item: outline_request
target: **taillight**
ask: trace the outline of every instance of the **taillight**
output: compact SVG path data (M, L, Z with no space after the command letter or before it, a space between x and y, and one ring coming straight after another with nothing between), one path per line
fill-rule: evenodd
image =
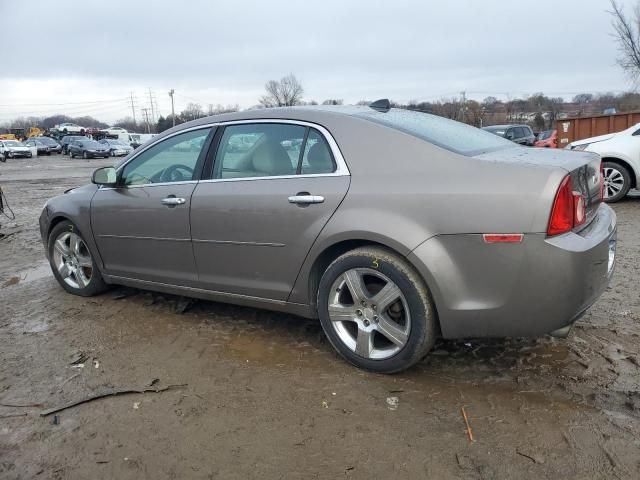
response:
M569 232L575 227L585 223L586 219L586 206L584 196L578 192L574 192L571 178L568 174L561 183L557 192L551 212L547 233L550 236L558 235Z

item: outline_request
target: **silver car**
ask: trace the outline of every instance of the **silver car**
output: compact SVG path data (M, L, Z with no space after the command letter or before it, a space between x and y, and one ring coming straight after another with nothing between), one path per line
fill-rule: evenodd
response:
M363 369L391 373L408 368L427 355L438 335L446 338L555 335L561 337L605 290L615 265L616 215L603 201L599 156L591 153L527 149L482 130L436 116L391 108L384 100L369 107L303 107L249 111L204 118L168 130L128 156L118 168L105 167L94 172L93 183L49 200L40 217L41 234L54 275L65 291L88 297L116 284L286 312L319 319L330 342L344 358Z

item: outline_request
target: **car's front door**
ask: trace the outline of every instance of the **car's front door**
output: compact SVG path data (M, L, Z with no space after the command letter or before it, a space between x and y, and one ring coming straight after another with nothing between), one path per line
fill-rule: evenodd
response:
M119 186L115 188L100 188L92 200L91 217L94 235L107 274L117 276L180 285L193 285L197 277L192 248L189 217L192 193L201 173L208 146L212 137L212 127L189 130L169 137L145 149L119 169Z
M279 300L286 300L292 288L301 265L313 243L346 194L350 180L346 166L332 138L321 128L304 124L263 122L227 125L220 138L210 179L201 181L197 186L192 199L191 216L192 236L200 288L241 295Z

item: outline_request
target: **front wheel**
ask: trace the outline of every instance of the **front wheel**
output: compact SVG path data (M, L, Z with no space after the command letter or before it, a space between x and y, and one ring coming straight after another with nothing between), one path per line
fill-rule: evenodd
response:
M55 226L49 235L48 246L49 260L54 276L63 289L70 293L81 296L92 296L105 291L107 287L86 243L78 230L71 222L63 221Z
M395 373L411 367L423 358L434 345L436 334L436 322L434 310L427 287L414 269L401 257L385 249L377 247L363 247L348 252L337 258L327 269L321 279L318 294L318 312L323 329L329 340L338 353L351 363L363 369L381 373Z
M617 163L606 161L603 163L604 185L604 200L608 203L614 203L620 200L626 196L631 186L631 175L627 169Z

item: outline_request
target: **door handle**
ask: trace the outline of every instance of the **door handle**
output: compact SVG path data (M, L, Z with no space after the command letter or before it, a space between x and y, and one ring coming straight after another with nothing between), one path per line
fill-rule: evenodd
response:
M164 205L172 207L175 206L181 205L186 203L186 199L173 196L169 196L167 197L162 199L161 202Z
M323 196L305 194L301 195L289 196L288 199L289 203L294 204L303 205L316 204L323 203L325 199Z

